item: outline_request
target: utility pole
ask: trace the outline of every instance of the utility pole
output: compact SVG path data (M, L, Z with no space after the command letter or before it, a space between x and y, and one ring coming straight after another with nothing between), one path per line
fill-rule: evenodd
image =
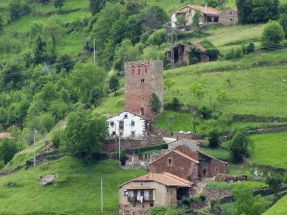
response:
M94 54L94 64L96 60L95 57L95 38L93 41Z
M101 211L103 214L103 186L102 177L101 180Z
M170 37L171 52L171 69L173 69L175 65L173 64L175 64L174 59L174 28L172 26L172 22L174 21L171 21L171 28L170 33L171 39Z
M121 151L120 153L121 147L120 136L120 132L119 134L119 165L121 165L120 156L120 155Z
M34 157L33 161L34 161L33 165L35 168L36 164L36 153L35 142L35 138L37 130L34 128L33 132L34 140L33 149L34 147Z

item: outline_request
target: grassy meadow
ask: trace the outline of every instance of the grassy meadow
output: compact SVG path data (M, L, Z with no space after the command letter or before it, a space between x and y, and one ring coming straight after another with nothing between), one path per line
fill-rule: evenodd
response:
M287 207L287 194L286 196L279 200L274 206L269 209L264 213L262 214L265 215L286 215Z
M68 215L73 214L77 215L96 214L100 214L101 208L100 204L101 200L100 182L102 177L103 182L104 214L116 214L118 203L118 186L123 183L135 177L145 174L146 170L122 170L118 168L118 161L105 160L89 166L83 164L81 160L67 156L57 160L41 164L34 168L24 169L5 177L0 178L0 187L1 185L0 196L1 201L0 210L0 214L14 215L27 214L55 214ZM55 174L53 173L59 173L59 178L57 182L45 187L40 187L39 175ZM16 184L14 187L5 186L8 182Z
M287 142L287 132L279 132L277 133L270 133L266 134L254 135L251 136L254 142L255 146L255 150L250 159L251 162L255 163L268 165L272 165L276 167L287 168L287 156L286 158L287 150L286 144Z

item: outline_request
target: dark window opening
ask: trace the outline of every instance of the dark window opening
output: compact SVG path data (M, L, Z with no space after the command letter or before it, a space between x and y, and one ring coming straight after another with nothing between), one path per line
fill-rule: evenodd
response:
M132 131L131 134L132 137L135 137L135 131Z
M170 166L172 166L172 159L170 158L169 157L167 165Z
M114 126L114 122L110 122L110 126L113 127Z
M116 134L116 132L114 130L111 135L111 136L115 136Z
M120 132L120 136L123 136L123 132L121 130Z
M154 203L150 203L150 207L154 207Z
M144 108L141 108L140 113L141 116L144 116Z
M232 19L229 20L232 21Z
M206 170L204 168L203 172L203 176L206 176Z
M133 121L131 121L131 126L135 126L135 122Z
M127 119L128 117L127 113L126 115L125 113L124 118Z
M124 121L122 120L120 121L119 122L119 129L124 129Z

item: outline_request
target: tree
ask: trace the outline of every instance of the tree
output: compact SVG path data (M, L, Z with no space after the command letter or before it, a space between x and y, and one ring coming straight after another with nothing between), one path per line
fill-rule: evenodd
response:
M60 12L61 10L61 9L64 5L64 0L54 0L54 6L55 8L59 8Z
M270 20L267 24L263 31L262 38L262 43L265 48L271 47L273 49L275 48L273 47L277 45L284 39L285 35L284 31L281 25L276 21L274 21Z
M229 148L231 153L232 160L236 163L241 162L243 161L244 157L250 157L251 153L251 152L254 148L254 143L252 139L249 136L248 130L245 128L241 128L235 131L229 144Z
M1 159L5 162L3 163L6 164L13 159L14 155L18 152L17 146L14 139L12 139L4 138L4 139L0 141L0 155Z
M222 90L219 90L217 95L216 98L220 103L222 107L223 102L228 98L226 97L228 97L225 91L221 89Z
M74 62L70 56L71 55L65 54L63 55L62 55L58 58L57 58L55 67L57 72L61 72L62 69L64 69L67 71L65 72L70 72L73 68L75 63Z
M191 86L191 90L194 96L198 98L197 99L200 101L203 98L204 94L204 85L203 87L204 83L201 81L199 81L195 83Z
M116 95L116 91L118 90L119 86L119 81L116 75L112 75L109 81L109 87L112 92L114 92L115 97Z
M158 96L154 93L152 93L150 100L151 106L151 110L157 115L159 113L162 106L162 104Z
M170 115L168 118L168 125L171 135L172 137L173 135L173 128L172 128L177 119L177 115Z
M106 2L106 0L89 0L89 9L92 15L93 16L99 12L100 12L100 11L104 6Z
M285 38L287 38L287 13L281 13L280 16L279 22L283 29L285 34Z
M209 147L212 148L217 148L219 145L219 137L220 137L219 133L217 129L213 129L209 134L208 136L210 137L208 139L209 143Z
M148 44L157 45L159 48L160 50L160 46L166 41L167 37L167 33L165 29L160 29L156 31L150 35L147 41Z
M233 214L236 215L240 215L244 214L249 215L258 215L262 214L265 210L267 206L266 201L264 198L259 195L258 195L254 197L253 194L253 189L247 185L242 183L238 183L233 189L232 191L232 195L235 199L235 201L233 205Z
M198 11L196 9L196 11L192 19L192 26L196 28L200 28L199 27L200 22L203 18L202 14Z
M153 31L153 30L161 28L162 26L168 22L170 18L166 11L162 8L158 6L152 6L147 8L142 12L141 16L143 20L143 28L145 32Z
M33 42L33 47L34 59L33 61L34 65L39 64L45 62L47 58L46 47L46 42L45 42L40 34L39 35L38 33Z
M98 66L93 63L84 63L78 62L75 66L72 72L69 77L74 88L78 96L82 102L87 103L91 97L91 92L97 87L102 88L104 84L107 74L104 70L103 68Z
M65 29L60 25L59 25L55 19L49 19L45 24L43 27L43 35L44 35L46 39L51 38L52 44L52 48L51 50L52 56L55 56L56 47L56 43L63 35L65 31Z
M73 154L79 156L83 158L85 162L91 162L94 154L100 153L102 150L102 144L107 135L107 126L106 119L102 117L93 115L92 112L85 111L81 109L71 113L68 117L67 128L66 126L64 138L68 151Z
M4 21L2 16L0 14L0 35L2 35L4 27Z
M283 180L282 176L281 176L277 174L276 175L272 174L270 175L268 175L265 182L266 182L271 190L274 191L275 195L277 195L277 192L278 194L280 188L283 181Z

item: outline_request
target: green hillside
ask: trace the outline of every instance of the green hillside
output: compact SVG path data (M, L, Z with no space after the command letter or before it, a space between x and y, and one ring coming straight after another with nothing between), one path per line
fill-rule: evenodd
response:
M172 87L165 86L164 95L165 112L158 116L151 126L172 132L185 131L194 131L193 122L198 123L197 132L205 138L211 130L217 129L222 133L228 135L236 128L243 127L250 129L286 124L287 112L286 105L287 75L286 66L287 60L286 37L279 44L263 47L261 41L265 23L228 26L213 25L188 31L176 32L174 44L195 42L208 44L219 51L218 59L214 61L183 66L176 65L174 70L166 58L166 52L170 50L171 44L169 31L170 13L187 4L206 4L204 0L190 1L170 0L122 1L122 5L116 1L110 0L92 16L89 6L89 0L66 0L62 8L55 8L53 2L40 4L33 0L0 0L0 31L0 125L0 131L9 131L14 138L0 141L0 166L3 172L24 164L33 159L34 149L38 155L48 142L58 141L60 150L68 150L64 127L72 113L80 110L92 117L110 116L124 110L124 80L122 68L124 60L164 60L164 80L170 79L173 83ZM84 163L81 158L66 156L59 159L38 165L34 168L24 169L4 177L0 177L0 200L1 198L0 214L100 214L100 178L104 181L104 214L116 214L118 206L118 185L133 178L146 173L146 170L123 170L118 168L118 161L107 160ZM287 169L286 152L286 132L251 135L256 147L249 160L255 163L283 168ZM39 175L59 173L60 177L58 181L46 187L40 187ZM286 195L265 214L283 214L286 209L287 200ZM160 46L149 39L155 31L166 26L165 40ZM205 149L205 151L218 158L230 161L230 156L226 149ZM25 2L27 7L15 18L9 12L11 2L21 3L17 7L20 11ZM251 174L249 165L241 172L241 166L232 164L230 174ZM109 82L114 74L119 82L119 88L115 94ZM218 10L236 6L236 0L230 0L218 6ZM16 154L6 161L5 147L8 143ZM252 42L254 45L254 52L247 54L243 52ZM280 13L287 13L284 8L281 0ZM94 147L94 153L103 153ZM233 121L234 115L242 120ZM177 101L178 109L174 108L174 101ZM10 188L7 184L16 185ZM38 132L33 136L35 128Z
M103 182L103 202L104 214L116 214L118 203L118 186L123 183L133 178L146 173L146 170L133 170L129 171L119 169L117 161L106 160L89 166L83 165L81 160L66 156L58 160L38 165L36 168L24 169L5 177L0 177L0 183L1 189L0 194L2 202L0 209L1 214L60 214L64 215L77 214L81 215L92 214L101 214L101 178ZM52 184L45 187L40 186L40 182L39 175L55 174L59 173L59 179ZM6 186L9 182L15 184L13 187Z

